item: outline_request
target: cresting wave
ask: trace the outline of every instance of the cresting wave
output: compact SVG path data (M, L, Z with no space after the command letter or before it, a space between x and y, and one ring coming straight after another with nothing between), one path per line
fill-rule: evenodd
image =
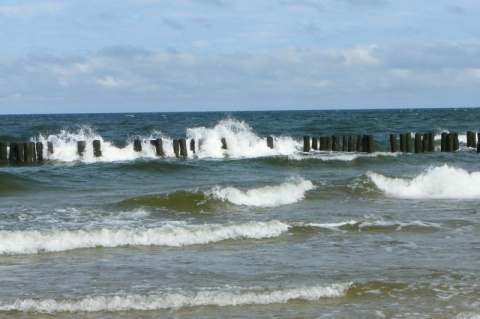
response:
M291 179L278 186L269 186L242 191L234 187L227 187L223 188L218 186L210 190L207 194L223 201L227 201L236 205L242 205L254 207L275 207L295 203L303 199L307 191L312 190L316 188L311 181L299 178L297 179Z
M113 312L134 310L141 311L167 309L177 309L185 307L214 306L222 307L227 306L262 305L280 303L285 303L291 300L302 300L311 301L323 298L336 298L345 296L352 283L334 283L329 285L285 288L279 288L270 290L262 289L238 289L234 291L219 290L194 292L162 293L147 295L137 295L139 294L90 297L79 299L53 300L54 299L35 300L31 299L17 300L10 303L0 301L0 311L13 311L47 313L69 312L73 313L82 312L97 312L106 311Z
M87 230L62 230L40 231L0 231L0 255L36 254L43 252L57 252L83 248L132 246L145 245L170 246L174 247L212 243L227 240L236 240L244 238L253 239L259 239L276 237L289 230L290 226L279 221L271 221L267 222L253 222L241 224L217 225L219 224L189 225L180 222L156 228L130 228Z
M371 172L367 173L368 178L383 192L392 197L405 198L419 198L442 199L472 199L480 197L480 172L476 172L470 173L463 169L451 167L447 165L436 167L432 167L412 179L406 179L389 177L376 173Z

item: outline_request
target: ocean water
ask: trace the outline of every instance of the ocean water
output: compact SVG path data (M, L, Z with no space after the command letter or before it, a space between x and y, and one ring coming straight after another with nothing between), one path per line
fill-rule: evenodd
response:
M273 318L480 318L480 155L466 145L466 131L479 131L480 109L406 109L393 110L99 114L49 115L0 115L0 142L36 141L53 143L54 151L51 155L44 148L44 163L0 163L0 318ZM374 134L375 153L303 151L303 136ZM389 133L412 133L435 132L436 152L420 154L390 153ZM453 153L440 153L440 134L445 131L459 132L460 149ZM187 158L174 158L172 142L179 138L196 141L196 152L189 151ZM166 155L159 159L149 140L162 137ZM102 142L102 157L94 158L92 142L95 138ZM86 151L81 157L77 153L77 141L87 141ZM134 139L142 139L142 152L134 152ZM266 136L274 137L274 149L267 148ZM221 138L226 139L227 149L222 149Z

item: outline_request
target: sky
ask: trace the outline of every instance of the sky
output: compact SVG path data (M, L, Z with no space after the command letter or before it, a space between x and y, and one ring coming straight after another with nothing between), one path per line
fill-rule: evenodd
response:
M0 0L0 114L122 112L280 110L461 107L480 107L480 0L178 0Z

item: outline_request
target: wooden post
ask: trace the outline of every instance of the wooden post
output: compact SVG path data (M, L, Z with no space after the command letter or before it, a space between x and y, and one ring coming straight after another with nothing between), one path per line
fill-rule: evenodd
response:
M407 153L411 153L411 133L406 133L406 149Z
M445 146L446 148L446 152L453 152L454 150L454 133L450 132L451 133L448 133Z
M24 144L22 143L11 143L10 150L12 158L13 161L22 162L24 161ZM12 150L12 144L13 146L13 153Z
M429 142L428 133L424 133L423 135L422 133L422 153L428 152L430 147L429 144Z
M142 150L142 145L141 140L137 139L135 139L134 142L134 151L137 152L141 152Z
M374 152L373 135L364 135L364 152L371 153L373 153Z
M313 150L317 150L319 149L318 144L318 138L316 137L312 137L311 143L311 147ZM321 149L321 137L320 139L320 151ZM267 143L268 145L268 140Z
M173 146L175 157L179 158L180 145L180 141L178 139L174 139L173 142Z
M349 135L348 140L347 151L350 152L354 152L355 150L355 140L353 135Z
M415 153L421 153L422 151L422 135L419 133L415 133L415 144L414 149Z
M78 141L77 144L77 150L79 155L82 156L85 151L86 147L86 142L84 141Z
M321 137L320 138L320 151L326 151L328 150L328 146L327 143L328 145L327 138L323 136Z
M303 139L303 152L310 152L311 147L310 142L310 136L304 136Z
M7 161L7 145L6 143L0 142L0 163L6 163Z
M36 148L37 160L39 161L43 161L43 144L40 142L36 142Z
M93 143L93 149L94 157L101 157L102 155L101 147L101 143L100 140L94 140Z
M447 132L442 132L441 135L441 152L447 152L448 134Z
M390 145L391 151L392 153L396 153L397 151L397 145L396 134L390 134Z
M29 142L25 142L23 143L24 155L24 162L29 163L33 161L33 151L31 147L31 143Z
M453 144L454 151L457 151L459 148L459 144L458 133L454 133L454 141L453 139L454 146Z
M224 150L228 149L226 140L225 138L221 138L222 148L222 149L226 149Z
M267 147L271 149L275 148L274 147L273 137L272 136L268 136L267 139Z
M347 152L348 150L348 137L345 135L343 135L342 142L343 142L342 145L342 150L343 152Z
M361 135L357 135L356 151L359 152L363 152L363 136Z
M36 147L36 143L34 142L30 142L30 147L32 150L32 161L37 161Z
M480 140L477 144L477 153L480 153Z
M190 141L190 150L194 155L196 151L195 148L195 140L192 138Z
M185 158L188 156L187 148L186 139L183 138L179 140L180 146L180 155Z
M339 137L335 135L333 135L332 138L332 151L338 152L339 150Z
M400 134L400 150L402 153L406 153L406 134Z
M158 156L164 156L163 148L163 144L162 139L158 139L152 140L150 142L155 148L157 157Z

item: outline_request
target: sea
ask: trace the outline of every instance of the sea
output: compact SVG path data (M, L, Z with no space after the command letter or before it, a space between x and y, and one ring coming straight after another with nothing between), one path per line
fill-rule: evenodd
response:
M438 109L334 110L229 112L18 115L0 115L0 142L42 142L44 161L29 163L14 162L0 163L0 318L355 318L480 318L480 155L475 147L467 147L466 131L480 131L480 108ZM374 153L303 150L303 137L364 135L374 135ZM391 152L389 134L414 134L435 133L435 152L424 153ZM441 132L458 132L460 148L454 153L440 152ZM186 157L175 157L173 140L185 138L188 146L195 140L195 152L189 149ZM162 138L165 155L158 157L151 140ZM92 142L99 139L103 156L94 156ZM86 141L86 152L78 155L78 141ZM141 140L142 151L134 151L134 140ZM267 147L267 137L273 137L273 148ZM53 153L48 152L47 143L53 145Z

